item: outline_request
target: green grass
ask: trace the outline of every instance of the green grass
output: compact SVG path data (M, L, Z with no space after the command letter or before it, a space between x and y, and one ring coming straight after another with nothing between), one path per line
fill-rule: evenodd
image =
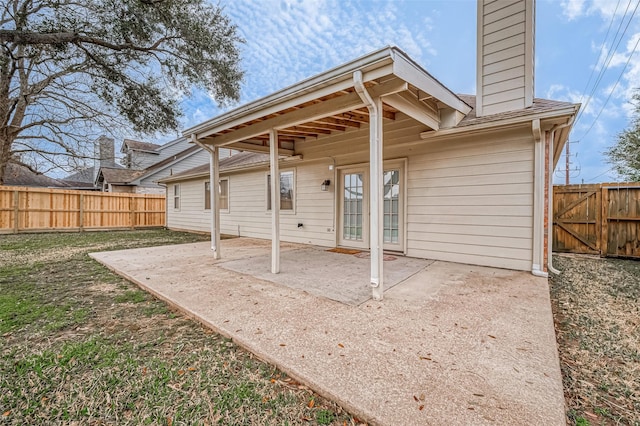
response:
M354 425L358 422L336 405L314 394L271 366L260 361L228 340L195 323L89 258L88 252L207 240L205 236L162 230L148 231L17 235L0 238L0 424L172 424L271 425L324 424ZM312 407L307 406L310 399L316 401Z

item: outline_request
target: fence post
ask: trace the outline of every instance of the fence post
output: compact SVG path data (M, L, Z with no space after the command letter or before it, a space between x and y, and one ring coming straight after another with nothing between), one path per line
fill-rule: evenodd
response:
M19 190L15 190L14 193L14 232L16 235L19 231Z
M135 198L133 194L131 194L130 197L130 218L131 230L135 229Z
M608 188L602 184L601 189L601 202L602 206L601 211L601 234L600 253L601 257L606 257L608 253L608 240L609 235L608 228L609 199Z
M84 194L80 193L82 194L79 194L79 228L82 233L84 230Z

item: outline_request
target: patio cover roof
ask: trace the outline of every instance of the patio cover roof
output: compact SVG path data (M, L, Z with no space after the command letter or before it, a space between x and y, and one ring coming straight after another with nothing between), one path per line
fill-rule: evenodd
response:
M381 96L383 101L383 118L393 121L397 112L402 112L422 123L429 129L435 130L456 126L472 108L396 47L386 47L240 107L186 130L184 134L206 144L256 152L269 152L269 129L278 130L278 146L280 155L294 155L296 142L354 128L367 127L369 122L369 114L365 104L354 88L354 72L360 71L365 86L374 97Z

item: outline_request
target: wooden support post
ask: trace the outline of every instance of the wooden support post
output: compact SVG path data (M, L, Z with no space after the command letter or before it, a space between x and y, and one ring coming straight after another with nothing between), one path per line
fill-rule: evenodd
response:
M221 259L220 242L220 227L219 194L219 147L213 147L211 151L210 162L210 186L209 184L210 193L212 222L211 227L211 241L214 259Z
M383 225L382 221L383 217L383 175L384 171L383 164L383 139L382 116L382 102L380 97L373 99L374 107L370 109L370 227L371 274L372 296L374 300L382 300L384 291L383 282Z
M14 194L14 233L18 234L19 230L19 211L20 213L19 206L19 191L15 189Z
M269 132L270 158L270 171L271 201L272 225L272 253L271 272L275 274L280 273L280 246L279 242L280 238L280 223L279 219L280 205L280 178L278 158L278 137L277 130L271 129Z

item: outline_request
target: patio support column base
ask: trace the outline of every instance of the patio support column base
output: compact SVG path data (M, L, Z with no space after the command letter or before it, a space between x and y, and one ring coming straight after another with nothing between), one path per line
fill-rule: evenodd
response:
M269 132L270 158L270 177L272 225L272 253L271 272L275 274L280 273L280 237L279 233L280 227L279 217L280 205L280 177L278 159L278 137L277 130L271 129Z

